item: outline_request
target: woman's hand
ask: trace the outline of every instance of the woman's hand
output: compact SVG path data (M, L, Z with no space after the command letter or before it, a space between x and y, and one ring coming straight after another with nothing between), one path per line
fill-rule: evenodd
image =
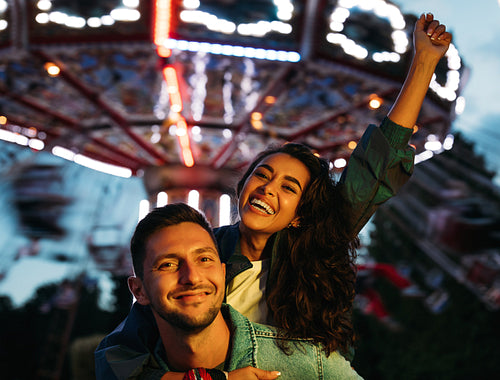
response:
M433 58L438 61L442 58L448 49L452 39L452 34L446 31L446 27L437 20L435 20L432 13L425 14L422 14L415 24L414 33L414 45L416 54L423 53L427 53L429 58Z
M422 14L415 24L414 33L414 55L405 81L396 101L389 112L388 117L394 122L406 128L413 129L419 113L437 64L446 52L451 42L452 36L449 32L446 32L446 27L438 22L431 13L427 13L426 15Z
M280 376L280 372L276 371L268 371L249 366L240 369L234 370L228 373L228 380L271 380L275 379ZM175 372L166 372L161 378L161 380L183 380L185 373Z
M228 379L231 380L270 380L275 379L280 376L280 372L276 371L268 371L249 366L244 368L239 369L229 372Z
M161 378L161 380L183 380L185 373L178 372L174 372L168 371L170 372L166 372Z

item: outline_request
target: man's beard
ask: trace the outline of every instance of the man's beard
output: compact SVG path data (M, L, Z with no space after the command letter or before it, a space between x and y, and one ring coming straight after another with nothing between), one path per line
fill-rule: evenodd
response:
M195 318L175 311L156 310L159 316L171 325L187 333L196 333L203 330L207 327L212 324L220 310L220 307L216 307L212 307L204 314Z
M165 321L171 325L187 333L195 333L204 329L210 325L215 319L220 310L222 302L222 293L217 300L215 298L213 305L203 314L194 316L166 307L164 303L160 300L156 302L152 302L151 306L158 315ZM176 291L179 292L193 290L199 290L204 288L192 287L187 287ZM217 290L215 288L209 288L209 290L214 292Z

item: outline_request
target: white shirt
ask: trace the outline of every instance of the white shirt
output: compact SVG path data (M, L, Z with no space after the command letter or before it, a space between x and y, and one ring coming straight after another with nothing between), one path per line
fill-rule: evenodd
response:
M251 321L264 324L268 323L267 320L268 310L264 294L269 270L270 260L266 259L267 260L252 261L253 267L244 271L233 278L227 286L226 293L226 299L227 303L244 315Z

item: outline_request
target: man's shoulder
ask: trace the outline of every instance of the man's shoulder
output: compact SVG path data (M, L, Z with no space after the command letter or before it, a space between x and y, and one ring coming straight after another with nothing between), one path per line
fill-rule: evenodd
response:
M277 338L279 335L277 330L274 326L266 325L249 321L252 326L256 336L259 337L264 337Z
M322 372L328 378L359 379L359 377L351 367L349 362L336 352L327 357L319 345L313 343L311 339L293 338L279 332L277 328L252 322L247 318L229 305L223 303L222 312L232 331L232 343L231 368L234 369L249 365L268 370L280 370L283 379L297 379L299 374L301 378L313 379L320 378Z
M149 306L144 306L135 302L126 318L116 327L114 331L107 335L100 343L99 349L104 349L108 347L119 346L125 346L140 352L147 352L147 347L154 346L159 336L155 321Z

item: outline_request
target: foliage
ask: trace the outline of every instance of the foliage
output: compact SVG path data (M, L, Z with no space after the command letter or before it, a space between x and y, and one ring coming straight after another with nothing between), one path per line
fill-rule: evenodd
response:
M112 279L116 282L115 293L117 301L117 307L115 312L107 312L98 308L98 289L93 286L85 286L83 279L78 292L79 296L75 314L74 322L70 329L69 339L66 345L61 345L71 310L54 306L53 301L61 286L57 284L46 285L38 289L30 301L20 308L15 308L8 297L0 297L0 323L3 327L0 331L0 372L5 379L25 379L40 378L40 368L46 363L45 367L54 368L60 351L64 365L62 369L61 378L66 379L72 379L70 360L70 348L74 343L91 337L94 339L99 335L103 336L113 330L123 319L130 309L131 299L126 283L126 279L122 277Z
M359 337L353 365L360 375L369 380L383 379L388 380L402 378L406 380L421 379L457 380L462 379L485 379L498 378L500 371L500 311L491 311L464 286L450 277L445 277L441 287L447 290L451 301L441 313L432 313L422 298L406 298L384 279L376 279L374 286L381 295L386 306L393 318L401 323L403 327L400 331L392 331L378 321L375 317L355 312L355 327ZM387 239L380 232L372 234L370 253L376 260L396 264L402 259L402 254L407 265L429 268L429 262L412 247L411 241L403 241L396 244L393 239ZM408 257L406 253L413 251L413 258ZM401 244L406 250L400 249Z

